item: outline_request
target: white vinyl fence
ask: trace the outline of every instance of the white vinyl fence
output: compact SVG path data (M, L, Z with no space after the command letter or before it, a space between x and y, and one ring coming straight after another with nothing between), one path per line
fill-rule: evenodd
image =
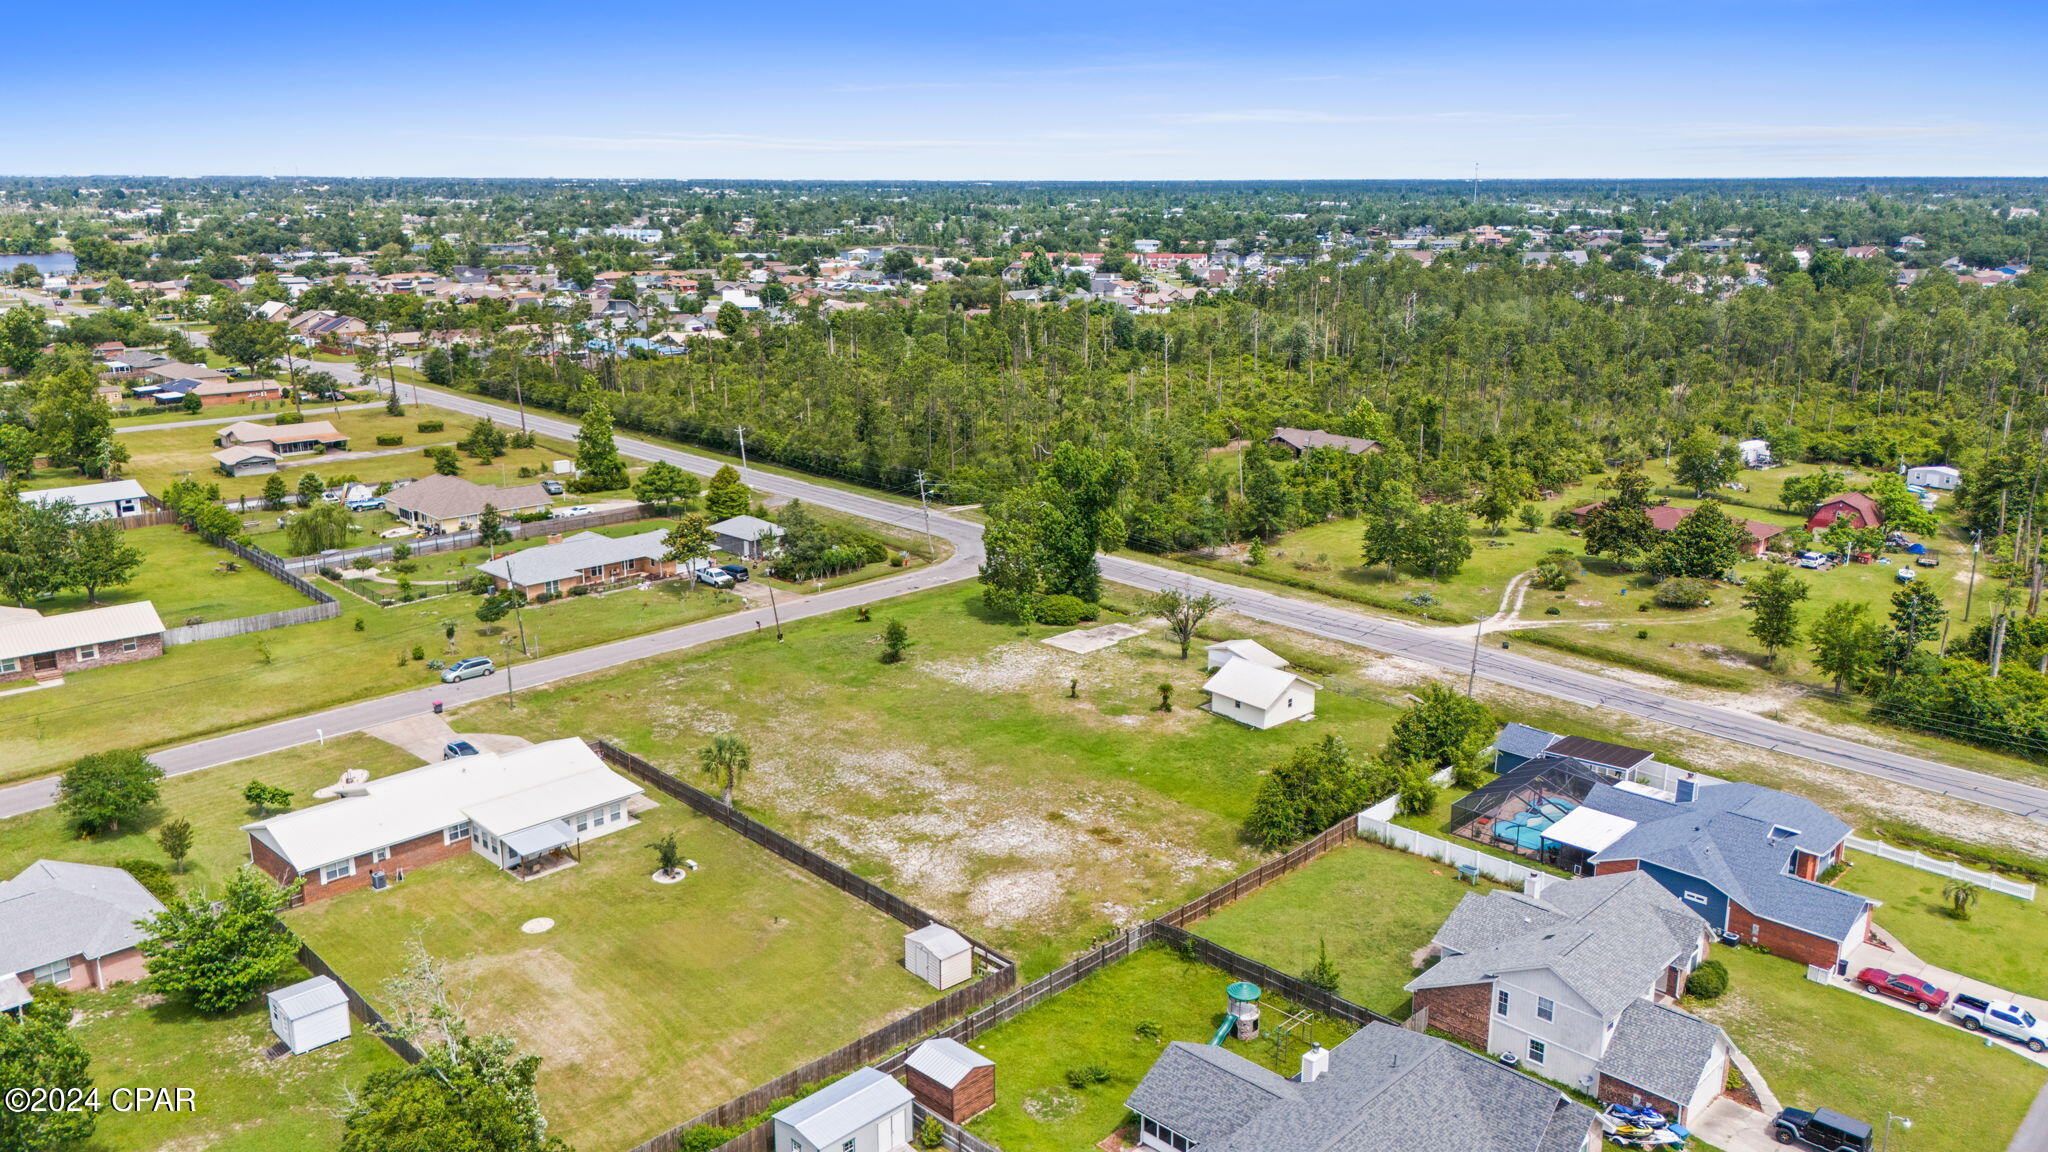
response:
M2032 901L2036 894L2036 886L1968 868L1958 863L1928 856L1917 851L1898 848L1881 842L1851 836L1845 841L1848 848L1951 879L1964 879L1986 889Z
M1358 819L1359 835L1400 850L1457 866L1472 866L1481 874L1500 882L1526 888L1530 877L1546 875L1508 859L1416 831L1393 823L1398 807L1398 797L1388 797L1360 813ZM1446 769L1431 778L1440 785L1449 783L1451 771Z

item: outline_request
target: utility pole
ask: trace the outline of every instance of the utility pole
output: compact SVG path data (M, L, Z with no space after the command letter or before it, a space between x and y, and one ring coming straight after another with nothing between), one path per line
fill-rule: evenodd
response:
M776 638L779 644L785 640L779 618L779 609L776 601L773 584L767 584L771 603L771 613L773 617L776 629Z
M1476 673L1484 627L1486 620L1482 618L1476 623L1470 668L1468 674L1467 695L1469 700L1473 695L1476 684Z
M744 425L738 425L736 430L742 462L741 472L743 480L748 467L747 462L745 435L746 430Z
M524 339L516 343L513 349L513 379L515 390L515 401L520 414L520 425L522 434L529 434L527 414L523 404L523 388L521 376L521 368L525 352Z
M1966 601L1963 622L1969 622L1977 573L1978 560L1980 551L1981 528L1973 533L1972 548L1972 561L1969 582L1966 586Z
M919 468L916 477L920 501L923 512L924 531L926 536L928 551L933 549L929 518L929 508L926 488L927 480L925 471Z
M519 586L513 574L513 555L508 553L507 560L507 579L508 587L513 597L515 619L519 631L522 654L528 654L528 644L523 622L523 609L524 597L518 593ZM495 543L488 546L491 551L495 551Z

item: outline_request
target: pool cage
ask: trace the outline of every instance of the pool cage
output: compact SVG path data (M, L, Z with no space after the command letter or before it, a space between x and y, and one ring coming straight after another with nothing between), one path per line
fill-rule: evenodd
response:
M1582 804L1594 786L1609 782L1604 776L1578 760L1554 756L1538 757L1454 802L1449 832L1491 849L1506 851L1575 873L1583 871L1591 852L1547 837L1543 832Z

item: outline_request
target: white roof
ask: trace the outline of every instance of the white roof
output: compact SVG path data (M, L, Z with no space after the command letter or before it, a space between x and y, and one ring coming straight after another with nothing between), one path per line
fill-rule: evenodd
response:
M21 492L20 497L23 502L41 504L67 499L79 507L123 500L142 500L148 495L140 483L132 479Z
M713 533L755 542L765 536L781 537L785 531L769 521L750 515L742 515L725 519L709 526Z
M1544 836L1562 843L1594 852L1605 849L1637 826L1635 821L1580 805L1542 831Z
M971 943L957 931L940 924L933 924L906 934L905 940L914 943L941 959L949 958L971 950Z
M1274 669L1283 669L1288 662L1252 639L1236 639L1210 644L1206 650L1211 668L1218 663L1218 653L1226 653L1234 657L1247 660Z
M162 634L164 627L151 602L142 601L46 616L8 616L0 619L0 659L23 657L86 645L99 645L127 639Z
M282 1009L282 1016L288 1020L301 1020L322 1011L347 1004L346 996L337 982L329 977L318 976L269 992L267 999L273 1010Z
M1203 689L1217 696L1238 701L1259 709L1269 708L1298 683L1312 689L1319 686L1293 673L1258 664L1246 659L1231 660L1220 669L1203 685Z
M306 872L471 820L499 836L639 794L644 790L606 767L579 739L561 739L506 753L457 757L353 786L339 799L244 826L244 830L266 843L298 871Z
M906 1059L906 1067L917 1071L943 1086L950 1088L955 1087L974 1069L993 1065L994 1061L953 1039L940 1037L926 1041L913 1050Z
M1936 473L1947 476L1960 477L1960 471L1956 467L1945 465L1921 465L1908 468L1909 473ZM27 498L32 494L24 492L23 499Z
M890 1076L870 1067L858 1070L775 1114L775 1121L792 1128L812 1147L837 1149L847 1139L868 1125L912 1102L912 1094Z

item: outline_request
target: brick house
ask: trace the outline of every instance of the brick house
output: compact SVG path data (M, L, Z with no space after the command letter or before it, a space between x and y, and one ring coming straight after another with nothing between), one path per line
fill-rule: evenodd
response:
M116 868L40 859L0 886L0 1012L26 1005L32 985L45 982L62 987L104 989L114 983L138 980L146 973L138 946L147 935L137 922L163 910L163 905L126 871Z
M0 683L28 679L51 680L79 671L162 656L164 627L151 602L144 601L45 616L26 608L0 607Z
M498 589L518 589L531 598L542 594L562 595L577 587L599 588L623 582L666 579L677 575L681 566L665 558L668 550L663 529L622 537L610 537L594 532L583 532L568 537L550 536L547 544L497 558L475 567L492 578Z
M386 497L387 508L399 519L429 532L456 532L474 528L486 505L492 506L504 520L549 509L553 499L539 483L507 487L485 486L457 477L436 474L394 488Z
M283 400L285 393L284 384L274 379L255 379L241 380L229 378L202 382L189 393L198 396L203 406L211 406L258 401Z
M574 856L581 844L632 824L629 806L644 789L607 768L579 739L561 739L505 753L455 757L387 777L338 786L336 800L245 825L252 863L282 884L304 879L301 902L400 881L407 871L471 851L503 870L530 873L564 856Z
M1435 963L1407 985L1417 1011L1427 1010L1428 1026L1495 1055L1511 1055L1533 1071L1592 1095L1627 1104L1652 1103L1685 1121L1723 1092L1732 1045L1719 1028L1669 1007L1708 950L1713 934L1682 902L1644 872L1561 881L1540 877L1527 894L1507 891L1467 894L1431 940Z

